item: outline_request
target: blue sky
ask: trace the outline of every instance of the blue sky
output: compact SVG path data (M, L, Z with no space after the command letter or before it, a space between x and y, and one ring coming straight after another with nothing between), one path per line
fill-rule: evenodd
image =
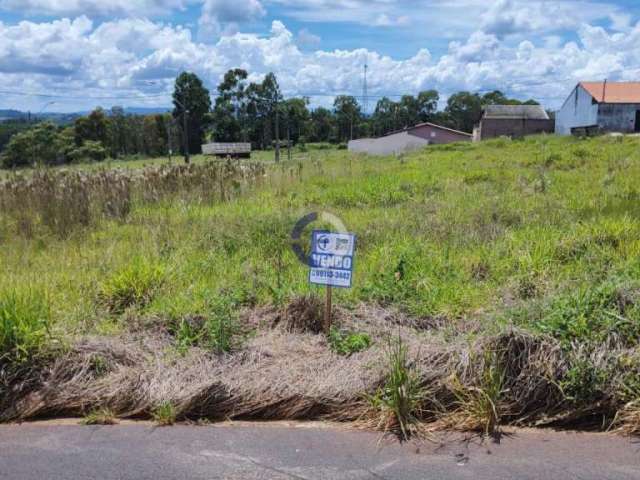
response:
M55 100L50 109L66 111L118 104L133 106L168 105L173 78L183 69L197 72L213 91L227 68L242 67L249 70L255 80L274 70L286 95L323 93L311 100L316 105L332 103L331 95L343 92L361 96L363 63L370 64L370 104L385 93L412 93L435 87L444 98L458 90L486 91L498 88L520 98L535 97L551 108L557 107L578 80L640 80L640 4L630 0L496 0L479 0L171 0L0 0L0 108L36 109Z

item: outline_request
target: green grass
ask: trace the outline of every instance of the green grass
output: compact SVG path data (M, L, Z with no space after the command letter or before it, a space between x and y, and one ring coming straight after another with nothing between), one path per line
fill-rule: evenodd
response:
M364 301L393 305L413 315L451 319L479 318L489 331L510 324L550 334L569 344L572 340L598 341L612 334L625 335L632 346L638 343L640 312L636 306L640 275L640 145L639 139L533 137L522 141L499 140L478 144L436 146L401 158L371 158L334 150L311 150L303 160L271 165L261 184L224 203L214 199L195 203L180 198L152 203L135 202L126 219L104 219L73 231L63 239L40 231L30 236L15 235L0 212L0 291L15 288L21 291L47 286L53 326L69 335L118 332L128 316L167 318L187 346L204 343L219 352L230 348L228 321L240 308L276 303L316 290L308 285L306 268L291 253L288 237L297 219L312 211L329 211L339 216L358 237L354 289L335 292L335 302L348 307ZM2 351L31 350L30 333L17 339L10 328ZM187 332L183 320L203 316L207 331ZM45 337L39 321L23 320L36 326L36 345ZM8 314L8 318L33 318L31 313Z
M421 409L425 399L425 394L415 370L411 365L407 348L400 337L389 339L386 355L386 380L384 386L379 389L376 394L368 398L370 405L380 415L378 428L386 432L392 432L396 434L403 440L407 441L416 431L421 415Z
M27 361L44 352L51 337L50 333L51 323L51 314L47 297L42 291L31 289L18 290L13 288L0 291L0 360L6 357L9 361L19 363Z
M333 351L340 355L347 356L354 354L367 349L370 347L372 342L370 336L364 333L343 331L335 327L332 327L329 333L328 339L329 345Z
M175 424L177 415L174 405L166 401L161 403L154 409L152 413L152 417L158 426L171 426Z
M89 413L81 420L81 424L89 426L102 425L114 425L118 424L118 419L114 412L108 408L102 408L93 411Z

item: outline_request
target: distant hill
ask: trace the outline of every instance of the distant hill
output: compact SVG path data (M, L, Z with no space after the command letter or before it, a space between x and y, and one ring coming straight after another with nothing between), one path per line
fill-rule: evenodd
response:
M0 109L0 121L8 120L19 119L24 117L24 113L16 110L4 109Z
M73 112L69 113L49 112L44 112L35 116L33 113L10 109L0 109L0 122L16 120L25 120L45 119L59 125L64 125L72 123L78 118L89 114L91 112ZM128 107L124 109L126 114L131 115L150 115L167 113L171 111L171 107ZM106 114L110 114L110 109L105 109Z

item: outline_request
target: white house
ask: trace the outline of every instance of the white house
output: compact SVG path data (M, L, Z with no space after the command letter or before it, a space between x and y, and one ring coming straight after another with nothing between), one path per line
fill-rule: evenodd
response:
M556 121L555 132L560 135L569 135L576 132L588 133L593 132L616 132L627 133L640 132L640 82L582 82L577 85L556 115Z

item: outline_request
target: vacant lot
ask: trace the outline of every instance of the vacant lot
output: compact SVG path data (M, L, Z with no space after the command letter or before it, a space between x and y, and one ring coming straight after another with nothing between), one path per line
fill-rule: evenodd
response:
M125 170L27 172L8 176L0 190L0 369L0 418L6 420L62 413L80 415L106 409L115 416L152 416L165 419L243 417L357 419L382 428L393 428L398 418L423 420L441 426L489 430L500 424L572 424L640 430L640 219L640 141L636 138L565 139L536 137L530 139L444 146L397 158L357 157L342 151L310 152L301 160L283 164L202 162L190 167L153 167ZM322 291L308 285L306 269L291 252L289 235L297 219L314 210L337 214L359 238L354 289L337 292L337 326L329 337L318 333Z

